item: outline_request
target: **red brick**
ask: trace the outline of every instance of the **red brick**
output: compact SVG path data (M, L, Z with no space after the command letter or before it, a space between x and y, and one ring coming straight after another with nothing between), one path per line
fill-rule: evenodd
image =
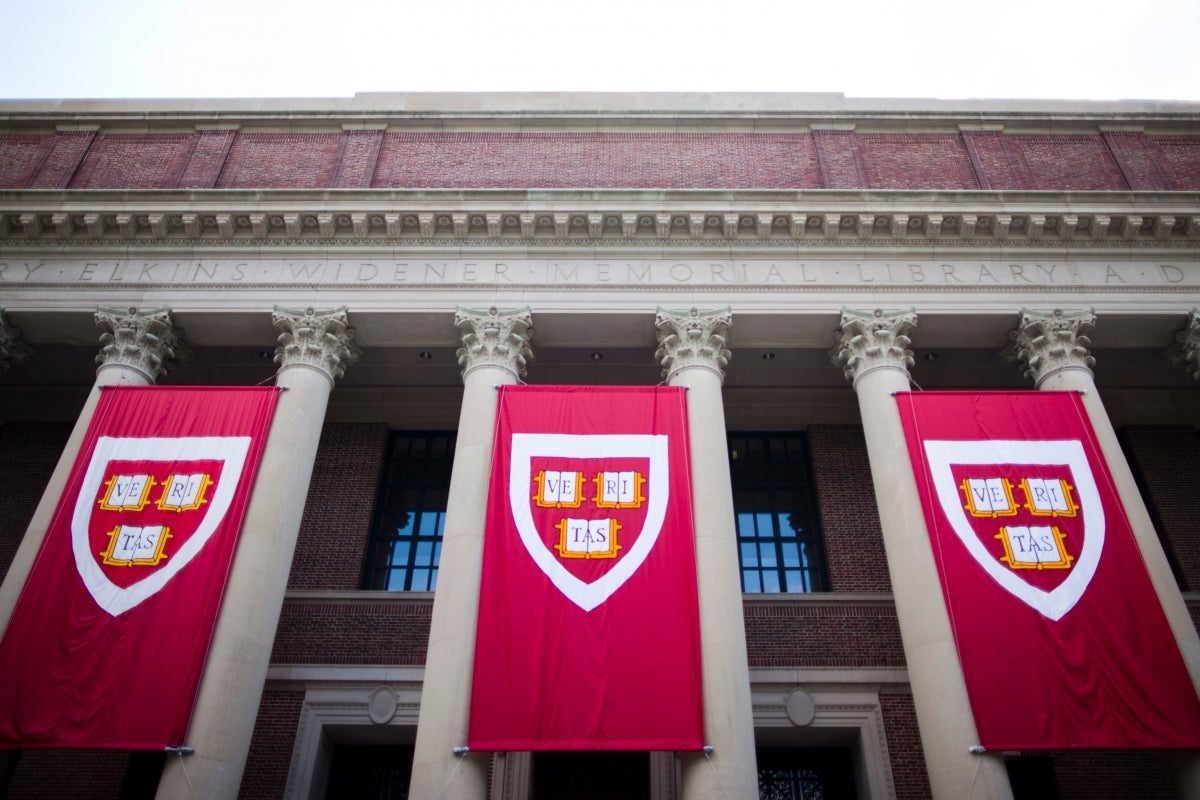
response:
M808 435L812 462L831 590L845 592L890 592L891 588L879 519L876 509L869 461L861 428L854 426L811 426Z
M92 143L96 134L92 132L73 131L54 133L52 147L29 186L35 189L61 189L67 187Z
M593 133L389 133L385 138L374 181L376 188L567 188L588 187L629 188L818 188L821 184L811 136L795 134Z
M0 516L0 576L6 574L63 448L74 426L69 423L45 422L8 422L0 430L0 485L5 488L5 513Z
M379 472L387 445L388 429L384 424L326 424L322 432L289 579L289 589L352 590L360 586L379 478Z
M867 183L872 189L923 189L974 190L980 188L965 145L961 136L950 134L860 134L856 137L860 145Z
M421 665L425 659L432 605L429 600L410 599L398 594L395 600L345 603L296 600L285 602L274 642L271 664L332 664Z
M217 183L217 188L316 188L332 186L343 136L335 133L240 133L235 140Z
M294 743L305 694L302 690L268 690L263 692L239 793L239 800L276 800L284 795Z
M53 147L54 139L51 135L27 134L0 134L0 188L11 189L25 189L33 179L42 163Z
M880 693L880 704L883 717L897 800L927 800L931 795L915 712L911 695L906 693Z
M213 188L216 184L236 135L234 131L218 130L198 131L193 141L193 148L186 166L174 188Z
M95 140L71 182L70 188L77 189L103 188L115 185L131 189L174 187L186 165L195 143L195 134L100 134Z

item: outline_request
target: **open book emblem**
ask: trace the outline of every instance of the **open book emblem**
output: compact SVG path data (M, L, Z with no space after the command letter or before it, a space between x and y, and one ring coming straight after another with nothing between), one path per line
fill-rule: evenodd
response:
M566 597L587 612L601 604L632 576L650 554L661 530L668 502L668 436L659 435L512 434L508 497L520 539L534 562Z
M81 579L99 606L116 617L159 591L203 549L226 515L242 473L251 441L249 437L98 438L76 499L71 522L73 556Z
M970 554L1001 587L1051 620L1058 620L1077 603L1095 574L1104 545L1105 519L1097 487L1081 443L1077 440L1047 441L987 440L983 441L926 441L924 445L938 501L951 526Z

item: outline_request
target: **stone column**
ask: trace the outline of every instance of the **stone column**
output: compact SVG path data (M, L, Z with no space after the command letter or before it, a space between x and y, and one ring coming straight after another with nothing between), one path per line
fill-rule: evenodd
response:
M344 307L325 311L276 308L272 320L279 334L275 360L280 366L275 379L281 391L230 573L185 743L195 751L193 755L168 758L158 789L158 799L237 797L258 711L326 409L333 383L359 355Z
M1033 379L1036 389L1079 392L1134 534L1141 555L1195 687L1200 693L1200 640L1108 415L1099 395L1091 368L1096 360L1090 355L1088 334L1096 324L1093 310L1066 312L1060 309L1045 313L1023 309L1016 329L1010 333L1009 358L1024 365L1026 377ZM1189 751L1175 754L1176 795L1181 798L1200 798L1200 752ZM1187 342L1199 338L1194 311L1180 341L1189 357L1197 354L1195 347L1188 349ZM1189 359L1189 369L1195 373L1195 361Z
M96 324L101 330L101 350L96 359L98 366L94 385L84 404L0 589L0 636L6 627L44 537L95 411L103 387L120 385L135 386L150 385L165 374L170 361L183 354L182 331L173 326L169 309L143 310L131 309L98 309L95 315ZM10 343L5 345L10 360L23 346L11 343L14 329L9 328Z
M409 796L415 800L479 800L486 796L490 753L454 754L454 748L466 747L487 500L499 385L515 384L525 376L527 362L531 359L532 316L529 308L501 312L494 307L484 311L458 308L455 321L463 343L458 352L464 387L425 668Z
M738 553L724 413L721 389L730 352L725 345L732 321L730 308L712 311L673 311L659 308L656 319L658 347L656 357L670 386L686 386L691 462L704 695L704 723L707 743L713 746L710 764L704 754L681 754L683 800L718 798L756 798L758 791L754 733Z
M915 311L873 312L843 309L834 357L857 394L869 458L893 592L926 765L933 796L939 800L1006 800L1013 796L1000 754L972 754L968 748L979 744L962 671L946 608L894 394L909 389L909 368L913 363L909 335L916 327Z

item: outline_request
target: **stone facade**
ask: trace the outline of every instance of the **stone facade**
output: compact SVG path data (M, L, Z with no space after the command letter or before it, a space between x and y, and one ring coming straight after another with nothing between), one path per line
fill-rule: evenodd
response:
M894 549L911 531L879 514L908 471L880 414L892 388L1028 388L1065 379L1088 380L1099 411L1117 432L1162 548L1150 568L1169 571L1174 612L1200 619L1200 541L1192 523L1200 454L1195 309L1200 308L1200 105L864 101L826 96L359 96L351 100L101 103L0 102L0 470L13 499L0 531L4 619L35 554L42 487L53 486L87 416L98 354L142 383L257 385L278 376L288 408L286 445L267 460L296 498L256 517L264 535L240 559L279 560L271 588L232 576L233 601L254 609L261 642L256 652L214 654L238 666L241 716L198 715L198 753L186 766L203 794L250 798L319 796L333 747L357 741L415 746L414 795L523 800L537 763L522 755L454 762L469 619L496 383L687 384L706 510L699 531L705 636L732 644L704 667L733 686L707 699L730 726L709 725L718 745L714 766L686 757L653 760L654 800L713 798L753 773L753 745L806 748L835 742L854 753L859 798L967 797L946 776L976 765L960 741L946 747L922 689L935 666L905 653L914 624L940 596L936 583L897 568ZM802 432L828 592L736 595L724 432ZM438 593L363 590L390 433L458 430L459 441ZM149 797L143 778L161 773L166 797L179 766L127 753L24 753L0 761L0 797ZM1059 797L1172 797L1181 774L1163 753L1021 753L1010 775L1026 768L1051 776ZM1009 787L1001 757L992 755L971 796L1004 798ZM808 725L789 720L783 701L799 688L813 704ZM225 739L239 743L218 768L203 760ZM200 692L206 710L222 687L215 677Z

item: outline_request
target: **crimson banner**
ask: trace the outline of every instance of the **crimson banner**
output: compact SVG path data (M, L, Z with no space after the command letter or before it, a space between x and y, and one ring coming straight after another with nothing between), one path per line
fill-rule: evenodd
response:
M899 393L897 399L981 745L992 750L1080 748L1167 748L1200 746L1200 703L1153 587L1083 405L1077 393L1031 392L971 393L942 392Z
M701 663L685 395L680 387L501 387L488 506L468 745L479 750L699 750L703 745Z
M242 521L276 402L275 388L221 388L105 387L65 488L0 647L0 748L74 747L155 750L182 744Z

